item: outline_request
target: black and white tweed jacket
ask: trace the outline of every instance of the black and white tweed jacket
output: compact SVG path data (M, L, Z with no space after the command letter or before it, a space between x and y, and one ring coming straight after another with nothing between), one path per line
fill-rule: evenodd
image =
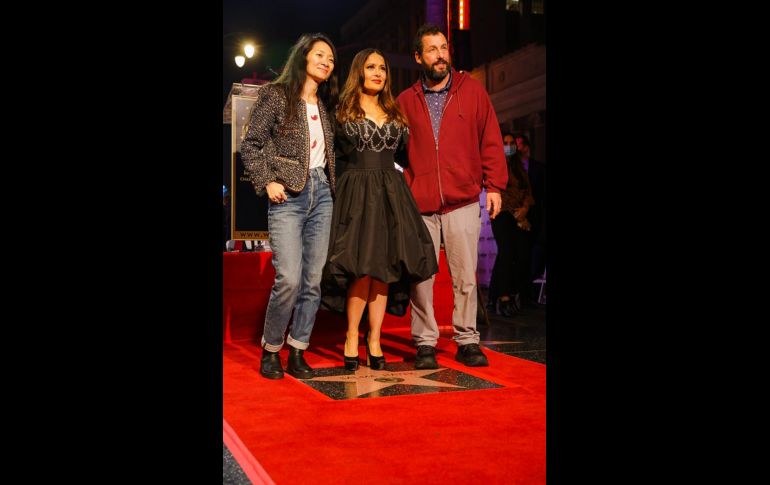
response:
M300 99L297 108L297 118L284 123L287 101L287 97L283 88L279 85L267 84L257 90L257 98L254 103L241 145L241 156L247 173L258 195L263 195L267 184L274 181L284 184L289 191L297 193L304 189L309 171L310 140L305 103ZM336 182L335 171L334 132L325 107L319 98L318 104L326 146L326 172L333 194Z

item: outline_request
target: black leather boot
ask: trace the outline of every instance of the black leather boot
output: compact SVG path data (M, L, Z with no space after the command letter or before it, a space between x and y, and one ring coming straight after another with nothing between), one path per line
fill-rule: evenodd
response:
M264 377L270 379L280 379L284 377L284 371L281 365L278 352L271 352L263 348L262 353L260 369L260 374Z
M294 348L290 346L289 356L287 364L286 372L298 379L310 379L312 376L312 368L305 362L303 355L304 350Z

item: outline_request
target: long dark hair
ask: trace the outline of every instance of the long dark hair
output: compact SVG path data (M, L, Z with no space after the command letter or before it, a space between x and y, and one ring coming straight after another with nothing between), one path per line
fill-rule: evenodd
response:
M341 95L336 119L341 123L365 118L365 114L360 105L360 96L362 92L364 83L364 66L367 59L371 54L377 54L384 57L387 75L384 87L378 97L378 103L387 115L389 121L396 121L404 126L408 125L406 117L402 113L391 92L391 75L388 61L378 49L368 48L357 53L352 62L350 70Z
M287 121L297 116L297 105L301 97L302 91L307 75L307 56L315 43L319 41L325 42L331 48L335 63L339 62L335 46L325 34L321 33L302 34L291 49L285 65L279 77L273 81L273 84L281 85L284 89L288 100L286 116ZM332 112L336 106L339 94L336 65L329 78L318 86L317 95L327 109Z

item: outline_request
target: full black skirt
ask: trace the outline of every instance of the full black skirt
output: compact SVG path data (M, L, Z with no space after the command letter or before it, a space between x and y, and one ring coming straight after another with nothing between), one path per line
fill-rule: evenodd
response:
M432 239L401 172L393 169L355 169L346 171L338 180L336 201L334 205L327 262L323 270L322 287L322 304L325 308L344 313L348 286L356 279L366 275L389 284L386 312L398 316L404 316L409 303L411 284L426 280L439 271Z

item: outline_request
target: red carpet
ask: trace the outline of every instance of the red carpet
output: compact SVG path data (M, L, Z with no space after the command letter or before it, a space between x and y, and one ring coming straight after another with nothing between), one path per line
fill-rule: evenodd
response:
M470 369L453 360L455 345L443 337L439 344L438 363L500 384L505 388L336 401L287 375L283 380L271 381L258 376L260 348L252 343L224 344L224 418L251 454L277 484L312 483L442 483L470 480L481 483L545 484L545 366L487 350L491 367ZM324 335L314 339L306 355L311 367L341 366L342 334L336 336ZM409 330L389 331L383 338L383 349L389 361L413 359ZM285 364L287 351L283 350L281 359Z
M408 483L442 484L464 481L529 485L545 484L545 366L485 349L491 367L470 369L454 360L455 345L451 340L451 325L443 326L437 354L439 364L500 384L504 388L342 400L333 400L290 376L274 381L259 376L260 349L257 342L262 330L262 320L273 276L268 254L225 254L224 311L225 322L223 374L224 391L223 404L225 443L253 483L302 484L363 482L377 484ZM310 346L305 355L311 367L340 367L345 326L343 317L320 311ZM388 362L414 361L408 315L400 319L387 316L383 329L382 347ZM436 286L436 312L439 322L451 323L451 286L442 252ZM284 366L288 352L285 348L280 354Z

